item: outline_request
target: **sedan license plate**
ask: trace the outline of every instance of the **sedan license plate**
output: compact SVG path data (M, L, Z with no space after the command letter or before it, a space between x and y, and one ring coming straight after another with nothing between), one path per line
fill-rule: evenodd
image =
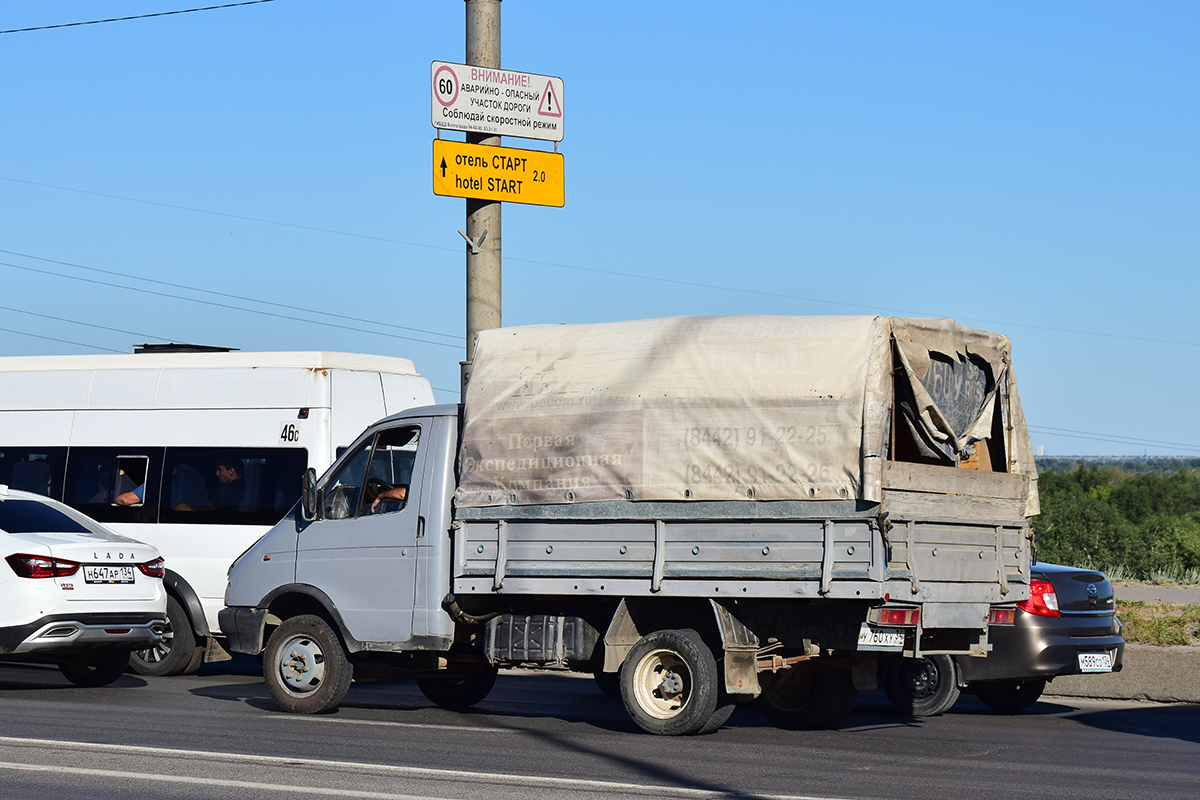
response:
M1082 653L1078 653L1078 663L1080 671L1084 673L1105 673L1112 672L1112 662L1110 654L1106 652L1086 652Z
M871 651L902 651L904 646L904 635L903 631L891 629L873 628L863 622L860 628L858 639L858 650Z
M134 565L83 565L84 582L90 584L125 584L134 582Z

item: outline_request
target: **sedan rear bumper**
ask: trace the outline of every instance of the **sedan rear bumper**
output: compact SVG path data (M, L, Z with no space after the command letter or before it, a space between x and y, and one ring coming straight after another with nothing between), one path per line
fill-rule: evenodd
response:
M137 614L98 614L50 615L24 625L0 628L0 655L42 658L75 655L83 651L147 649L160 643L166 623L165 615L152 613Z
M1083 674L1079 666L1079 654L1105 652L1110 655L1113 672L1121 671L1123 664L1124 640L1120 633L1120 626L1113 615L1044 617L1018 612L1017 623L1011 626L990 626L988 639L993 648L986 658L957 657L957 661L962 681L1049 679L1059 675Z

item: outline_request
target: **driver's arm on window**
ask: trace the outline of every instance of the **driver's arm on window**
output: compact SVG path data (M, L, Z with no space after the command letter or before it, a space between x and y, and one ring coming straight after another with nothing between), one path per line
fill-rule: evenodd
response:
M387 500L406 501L408 486L398 486L383 492L376 496L371 506L371 512L374 513L381 502Z

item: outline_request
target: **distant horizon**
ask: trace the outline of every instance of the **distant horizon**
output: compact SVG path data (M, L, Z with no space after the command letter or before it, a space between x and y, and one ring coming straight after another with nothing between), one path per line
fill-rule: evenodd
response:
M1153 460L1166 461L1200 461L1200 455L1076 455L1036 455L1034 460L1066 460L1070 459L1092 461L1103 461L1107 460L1122 461L1149 461Z

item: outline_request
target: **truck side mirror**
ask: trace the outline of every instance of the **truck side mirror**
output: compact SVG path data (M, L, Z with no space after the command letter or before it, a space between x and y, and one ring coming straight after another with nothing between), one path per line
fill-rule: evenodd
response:
M318 498L317 477L314 468L308 467L302 475L302 492L301 501L303 518L307 521L314 521L317 517L317 510L319 506Z

